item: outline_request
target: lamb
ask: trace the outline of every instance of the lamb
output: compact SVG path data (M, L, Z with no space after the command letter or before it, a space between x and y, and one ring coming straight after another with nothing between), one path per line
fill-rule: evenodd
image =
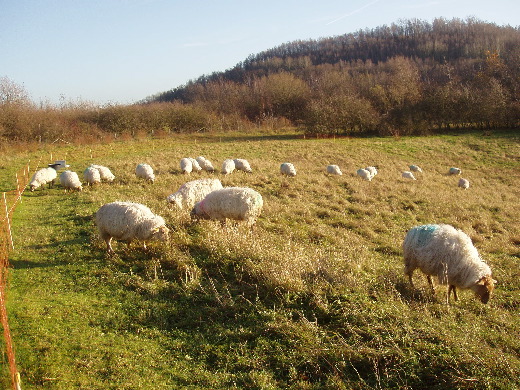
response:
M73 171L68 170L63 172L62 172L59 177L60 183L65 190L66 191L70 191L68 190L75 191L73 190L82 191L82 185L81 181L80 181L77 173Z
M100 171L96 168L90 166L85 169L83 173L85 181L86 181L87 185L93 185L101 182L101 178Z
M193 165L191 160L188 158L183 158L180 160L180 164L181 172L184 174L189 174L191 173L193 169Z
M370 171L366 169L361 168L357 170L356 174L365 180L370 181L371 181L373 177Z
M112 183L115 178L115 177L109 168L105 166L95 164L91 164L90 167L95 168L99 171L100 177L102 182L107 182Z
M342 173L338 165L328 165L326 169L327 173L333 175L342 175Z
M31 191L33 191L41 186L43 186L49 182L49 188L53 186L54 181L57 177L57 170L53 167L47 167L38 170L35 172L28 184Z
M292 177L296 176L296 170L293 164L291 163L285 162L280 165L280 170L281 174Z
M442 224L419 225L409 230L403 242L404 260L404 272L409 278L410 282L413 288L412 275L414 270L418 268L427 275L428 282L433 292L432 276L437 276L439 283L449 285L445 303L449 304L450 294L453 290L454 300L458 300L456 288L473 290L482 303L487 303L494 288L495 279L493 280L490 268L480 257L477 250L473 245L469 236L450 225Z
M249 163L246 159L234 159L235 168L238 170L248 173L252 173L252 170Z
M210 160L209 160L202 156L198 156L196 159L202 169L209 172L214 172L215 169L214 168Z
M113 255L114 251L111 245L111 240L113 239L124 241L129 245L132 240L136 239L143 242L144 249L146 249L146 245L145 241L153 240L168 241L169 231L162 217L154 214L148 207L142 204L129 202L113 202L104 205L96 212L95 219L101 238L106 242L108 253Z
M408 171L404 171L403 173L402 171L402 177L407 179L416 180L416 179L412 172Z
M261 213L263 205L263 200L261 194L251 188L243 187L225 187L225 188L211 192L201 201L196 203L191 212L192 219L203 219L218 220L225 226L226 219L230 219L240 221L245 221L251 229L254 225L258 217Z
M465 189L469 188L470 185L469 180L462 178L460 178L458 183L458 187Z
M222 174L227 175L227 174L231 174L235 169L235 164L234 160L230 159L225 159L222 166Z
M202 171L202 168L198 162L195 158L189 158L192 164L192 171L194 171L198 172Z
M461 170L460 168L452 167L450 168L448 173L451 175L457 175L461 174Z
M409 167L410 171L415 172L423 173L421 172L423 172L421 168L419 166L415 165L410 165Z
M215 190L222 189L223 187L219 179L215 179L205 178L184 183L175 193L168 196L167 201L173 204L180 209L190 209L194 206L196 202L203 200L206 195Z
M136 166L136 168L135 172L137 177L140 178L144 179L153 183L155 179L155 177L153 169L150 165L145 163L141 163Z

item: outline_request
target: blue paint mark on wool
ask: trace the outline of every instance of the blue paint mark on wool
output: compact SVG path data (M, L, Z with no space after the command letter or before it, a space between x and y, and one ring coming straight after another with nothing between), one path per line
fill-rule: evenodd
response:
M436 231L439 227L438 225L430 224L429 225L425 225L419 226L415 228L417 231L417 241L419 245L419 246L423 246L427 244L431 237L434 231Z

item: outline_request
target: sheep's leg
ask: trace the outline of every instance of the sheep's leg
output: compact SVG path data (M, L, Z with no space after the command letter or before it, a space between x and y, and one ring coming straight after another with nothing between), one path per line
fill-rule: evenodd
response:
M415 288L412 278L412 273L410 273L412 272L408 273L408 276L410 284L413 287L411 288Z
M427 275L427 277L428 283L432 292L432 294L435 294L435 289L433 283L433 282L430 275Z
M449 297L451 292L453 291L454 300L457 301L458 301L458 297L456 291L456 286L452 285L449 285L448 294L448 300L449 302Z
M111 245L111 243L112 237L108 236L109 237L105 237L105 241L107 245L107 251L109 254L113 254L115 253Z

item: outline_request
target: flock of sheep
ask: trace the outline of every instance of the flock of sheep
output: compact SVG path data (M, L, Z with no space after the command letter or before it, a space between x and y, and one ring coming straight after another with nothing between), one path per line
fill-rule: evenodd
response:
M451 292L457 301L456 288L473 290L482 303L487 303L494 288L494 281L490 268L482 259L468 236L463 232L449 225L429 224L414 227L408 231L403 243L404 271L413 287L412 275L415 269L420 269L427 277L428 282L433 291L431 276L436 276L439 283L449 286L446 298L448 304ZM202 219L219 220L224 226L226 219L244 221L252 228L262 211L263 201L261 194L251 188L243 187L224 187L218 178L205 178L186 182L174 193L168 196L166 200L179 210L190 210L191 219ZM130 202L113 202L104 205L96 212L95 221L101 237L106 242L108 254L114 253L111 243L112 239L130 242L135 239L144 243L150 240L168 240L169 231L163 218L155 214L146 205ZM31 191L48 183L52 185L59 169L68 167L63 160L35 172L28 185ZM90 185L102 182L112 182L115 177L108 167L97 165L91 165L83 171L85 182ZM194 171L215 171L211 162L201 156L195 158L181 158L180 166L182 174L189 174ZM221 172L226 176L236 170L252 173L252 168L246 159L226 159L223 163ZM82 184L76 172L66 170L59 175L60 184L67 190L82 190ZM152 182L156 179L153 169L149 164L138 164L135 170L136 177ZM377 174L377 168L372 166L357 170L357 175L370 182ZM280 174L292 177L296 176L296 170L293 164L287 162L280 165ZM410 165L410 171L401 172L404 178L415 180L413 172L422 172L421 168L415 165ZM338 165L330 165L326 167L326 174L343 175ZM465 189L469 187L469 182L465 179L459 179L459 186ZM460 168L450 168L448 174L457 175L461 173Z

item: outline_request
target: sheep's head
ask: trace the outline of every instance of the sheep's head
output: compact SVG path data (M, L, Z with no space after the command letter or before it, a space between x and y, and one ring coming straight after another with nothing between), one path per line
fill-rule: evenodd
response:
M489 300L492 293L494 289L494 284L496 281L490 276L485 276L478 281L472 289L475 293L477 297L481 300L482 303L486 304Z
M151 240L166 241L169 239L169 229L164 225L152 229L152 234L150 238Z
M198 220L203 219L205 220L210 219L209 215L204 211L203 206L203 201L202 201L195 204L190 213L190 216L192 220Z

